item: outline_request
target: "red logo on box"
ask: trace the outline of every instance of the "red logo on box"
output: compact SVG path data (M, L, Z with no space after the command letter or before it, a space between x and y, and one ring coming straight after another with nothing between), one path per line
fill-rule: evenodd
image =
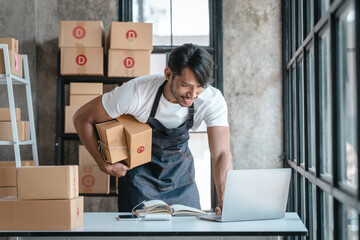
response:
M77 215L78 217L80 213L79 212L79 208L77 208Z
M128 30L130 31L127 31L126 36L127 39L131 41L135 40L137 38L137 34L136 31L132 30Z
M73 31L73 35L76 39L80 39L84 38L86 34L86 31L82 26L78 26L74 28Z
M138 153L140 153L144 152L145 148L144 146L140 146L137 150Z
M15 55L15 70L18 71L19 70L18 61L18 55L17 54L13 54Z
M95 184L95 177L92 175L86 174L88 175L85 175L83 176L81 181L83 186L85 187L89 187L89 188L94 186Z
M81 66L86 64L87 60L86 56L82 55L78 55L76 58L76 63Z
M126 57L124 60L124 66L127 68L132 68L135 64L135 63L134 59L130 57Z

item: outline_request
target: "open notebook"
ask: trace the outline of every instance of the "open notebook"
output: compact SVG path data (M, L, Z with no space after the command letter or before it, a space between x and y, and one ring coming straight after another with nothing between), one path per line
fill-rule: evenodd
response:
M222 213L221 215L212 214L206 215L200 215L196 217L207 220L219 221L223 222L232 221L259 220L281 218L285 215L291 176L291 169L287 168L280 168L278 169L262 169L240 170L230 170L227 174L224 198Z

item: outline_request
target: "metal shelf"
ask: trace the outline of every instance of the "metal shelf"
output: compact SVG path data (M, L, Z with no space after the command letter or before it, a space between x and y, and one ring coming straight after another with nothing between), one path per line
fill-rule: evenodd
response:
M117 77L95 76L82 76L74 75L76 76L60 75L60 69L61 55L59 50L57 56L57 77L56 75L57 82L56 105L56 115L55 138L55 154L54 161L55 165L64 165L64 141L79 140L79 136L75 133L65 133L64 131L65 115L64 111L65 105L65 86L73 82L97 82L105 84L121 84L128 81L133 78L125 77Z
M12 74L11 74L8 44L0 44L0 49L3 49L3 54L5 70L5 74L0 74L0 84L6 84L9 102L9 106L10 112L13 141L0 141L0 145L14 145L14 151L16 164L16 168L21 166L20 145L32 145L33 160L35 161L35 165L39 166L36 136L32 98L30 82L30 77L29 72L27 55L21 55L23 60L23 64L24 78L21 78ZM18 133L16 121L15 108L15 102L14 98L13 85L25 85L27 103L29 123L30 129L30 140L24 141L18 141Z

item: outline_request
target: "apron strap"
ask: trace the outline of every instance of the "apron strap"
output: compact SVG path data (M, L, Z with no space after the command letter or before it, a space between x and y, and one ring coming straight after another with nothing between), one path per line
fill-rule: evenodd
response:
M193 122L194 112L194 102L188 109L188 121L189 121Z
M164 87L167 81L166 79L164 82L159 88L154 101L150 115L151 118L154 118L157 110L160 98L163 92Z

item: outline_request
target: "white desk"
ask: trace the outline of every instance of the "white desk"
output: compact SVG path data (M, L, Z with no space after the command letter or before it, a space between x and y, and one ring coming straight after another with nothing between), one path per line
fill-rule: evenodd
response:
M285 217L281 219L254 221L247 221L223 223L200 220L195 217L173 217L171 221L145 221L129 220L117 221L116 217L120 214L115 212L109 213L84 213L84 225L76 229L67 231L0 231L0 236L307 236L307 230L299 217L296 213L286 213Z

